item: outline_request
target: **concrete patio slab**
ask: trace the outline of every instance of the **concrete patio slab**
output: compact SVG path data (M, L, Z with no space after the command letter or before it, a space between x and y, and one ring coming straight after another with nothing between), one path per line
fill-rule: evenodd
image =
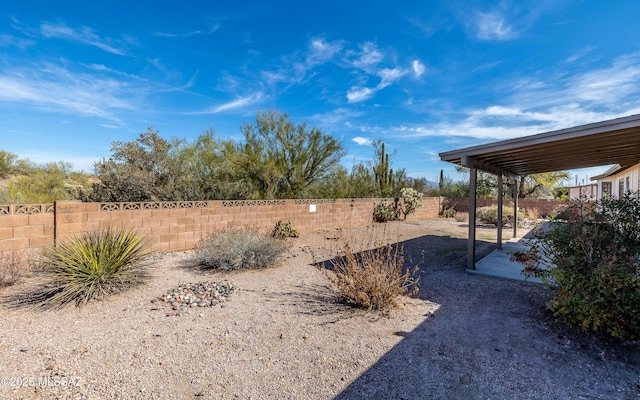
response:
M467 269L467 273L495 277L532 282L539 283L543 283L539 278L531 277L527 277L521 273L524 266L520 263L510 261L510 257L518 250L522 251L528 249L529 247L522 238L518 238L503 243L502 249L496 249L485 257L475 263L476 270Z

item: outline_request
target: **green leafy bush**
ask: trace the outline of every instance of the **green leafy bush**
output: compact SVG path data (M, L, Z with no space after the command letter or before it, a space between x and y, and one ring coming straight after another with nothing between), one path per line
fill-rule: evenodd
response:
M640 198L629 194L620 199L607 198L598 203L581 200L572 201L567 208L558 214L562 219L553 219L549 224L549 229L540 230L528 253L518 257L525 265L525 274L541 277L557 287L556 295L547 305L559 322L604 333L612 337L631 339L640 339Z
M477 221L482 223L489 224L498 225L498 205L489 206L478 208L476 215ZM513 218L514 210L513 206L507 206L503 208L502 221L502 225L513 225ZM518 217L519 220L524 220L525 217L524 210L520 209L519 208Z
M324 270L327 277L338 289L344 300L355 307L371 310L387 311L397 305L396 299L402 295L414 295L419 289L419 281L416 277L418 266L403 272L404 262L404 248L400 245L387 245L355 254L347 243L344 247L342 254L333 261L332 270Z
M404 216L404 220L410 214L415 213L417 209L422 206L422 202L423 194L418 192L413 188L401 188L401 195L403 198L404 208L401 210Z
M272 232L273 237L282 239L287 238L295 238L299 237L299 233L293 226L290 221L284 222L279 220Z
M396 208L390 205L389 206L384 199L380 204L376 205L373 212L373 220L376 222L386 222L394 220L397 218L397 212Z
M455 209L451 208L446 208L448 209L443 210L441 214L442 217L447 218L451 218L455 217L456 213Z
M89 301L113 294L142 283L148 276L145 260L149 252L142 236L130 229L110 229L90 232L61 242L45 250L42 260L45 275L52 289L41 305L47 308L58 308L74 302L76 306L85 304Z
M196 245L195 252L196 259L201 266L212 269L230 270L251 269L263 268L275 264L278 260L288 249L288 244L284 241L275 238L268 234L263 234L252 228L229 228L211 234L202 240Z

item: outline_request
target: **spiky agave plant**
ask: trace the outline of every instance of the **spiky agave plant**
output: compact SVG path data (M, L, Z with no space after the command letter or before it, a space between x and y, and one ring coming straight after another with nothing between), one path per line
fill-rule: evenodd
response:
M131 229L108 229L84 233L71 239L63 241L45 251L43 258L46 274L51 284L52 289L41 305L45 308L58 308L73 303L77 306L83 305L90 301L114 294L141 283L148 277L145 260L150 253L143 237Z

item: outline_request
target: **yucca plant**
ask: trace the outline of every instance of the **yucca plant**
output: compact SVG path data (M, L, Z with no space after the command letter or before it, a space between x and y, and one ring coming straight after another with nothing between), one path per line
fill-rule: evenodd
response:
M46 250L42 260L51 289L41 305L46 308L58 308L73 303L77 306L83 305L90 301L114 294L143 282L148 276L145 259L149 254L149 248L145 243L143 237L131 229L116 229L108 228L104 230L88 232L62 242Z

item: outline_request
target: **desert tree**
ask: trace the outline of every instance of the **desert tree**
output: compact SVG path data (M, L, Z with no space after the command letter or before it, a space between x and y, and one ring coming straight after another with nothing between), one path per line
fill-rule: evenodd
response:
M320 128L309 126L305 123L295 123L290 120L288 115L275 111L258 112L254 123L245 123L242 129L245 141L244 154L244 169L258 192L259 197L266 198L276 197L281 198L303 198L311 186L336 169L345 153L342 144L332 136L323 132Z

